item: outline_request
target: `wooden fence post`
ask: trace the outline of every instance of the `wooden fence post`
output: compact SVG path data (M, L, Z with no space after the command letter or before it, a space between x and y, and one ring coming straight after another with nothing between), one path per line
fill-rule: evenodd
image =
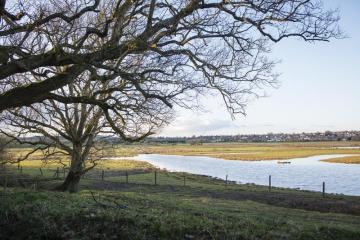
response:
M226 175L225 188L227 188L228 182L228 175Z
M325 182L323 182L322 185L322 196L325 197Z
M33 190L36 191L37 187L37 178L35 177L33 185Z
M8 191L7 190L8 177L6 176L5 175L4 186L4 192Z
M129 183L128 178L128 172L126 171L125 175L126 173L126 184L128 184Z
M104 177L105 173L103 169L102 172L101 177L102 181L104 181Z
M43 172L41 168L39 168L40 172L40 175L43 176Z
M183 179L183 185L186 186L186 176L184 172Z
M269 192L271 192L271 175L269 175Z
M20 173L24 172L23 171L23 167L21 165L20 167Z
M154 185L157 185L157 172L155 169L154 176Z
M20 170L20 163L18 163L18 167L17 168L19 172Z

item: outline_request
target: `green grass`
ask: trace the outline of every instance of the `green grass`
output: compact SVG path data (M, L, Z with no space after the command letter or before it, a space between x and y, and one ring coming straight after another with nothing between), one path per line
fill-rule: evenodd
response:
M37 155L30 160L22 162L22 177L37 177L40 182L37 191L19 188L14 180L8 179L10 187L5 191L0 189L0 239L277 239L360 239L360 197L327 194L324 199L321 193L278 188L274 188L269 192L267 186L240 185L229 182L226 186L225 181L208 177L181 173L171 173L157 169L157 185L153 185L155 168L146 162L109 160L103 161L81 181L81 191L77 194L72 194L49 191L56 185L61 183L62 179L47 181L41 180L51 178L58 167L62 168L61 164L54 162L44 165ZM353 149L331 149L332 143L316 143L294 144L211 144L200 146L148 146L143 148L128 146L115 148L116 154L133 155L139 152L151 152L173 154L194 155L228 154L229 157L239 153L250 152L255 157L295 156L311 154L348 153L360 152ZM11 173L19 173L15 164L7 166ZM100 180L101 170L105 170L105 181ZM129 174L129 184L125 183L125 172ZM23 152L13 149L13 154L23 154ZM351 143L335 143L347 146ZM41 166L44 176L39 175ZM0 184L5 180L0 178ZM186 182L184 187L184 175Z
M360 239L360 198L340 195L328 195L323 199L321 193L274 188L269 192L266 186L229 184L225 187L224 181L203 176L185 174L187 186L183 186L184 173L173 173L157 170L157 185L154 185L154 172L148 165L141 162L134 162L130 169L127 161L118 161L115 176L107 176L104 181L85 178L81 182L81 192L72 194L48 191L53 186L61 182L60 180L44 183L40 182L40 190L36 191L13 187L0 191L0 239L170 239L337 239ZM29 166L35 166L30 164L23 168L23 172L37 175L36 171ZM129 184L125 183L124 171L130 171ZM99 168L90 177L99 176Z
M360 239L360 217L350 215L334 213L323 213L280 207L248 200L240 201L187 194L181 191L177 193L164 191L149 192L145 189L132 188L122 191L94 191L84 190L77 194L70 194L44 191L40 192L27 191L19 189L10 189L6 194L0 192L2 197L0 205L0 239L6 239L10 236L18 238L27 237L34 239L147 239Z

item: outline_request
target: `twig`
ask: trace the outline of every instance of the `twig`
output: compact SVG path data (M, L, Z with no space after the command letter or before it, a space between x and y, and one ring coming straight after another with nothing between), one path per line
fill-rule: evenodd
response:
M114 203L116 206L116 207L111 205L102 203L97 200L93 192L93 191L89 190L91 189L87 187L87 188L91 194L92 197L96 204L97 204L104 208L119 208L123 209L128 207L126 205L122 205L118 203L114 200L111 199L110 202ZM105 199L108 201L109 201L109 199Z

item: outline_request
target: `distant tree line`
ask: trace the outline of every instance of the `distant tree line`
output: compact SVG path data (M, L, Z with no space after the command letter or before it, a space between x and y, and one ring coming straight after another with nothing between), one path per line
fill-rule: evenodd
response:
M105 145L115 145L120 144L120 145L143 144L181 144L200 145L203 143L230 142L299 142L322 141L360 141L360 131L343 131L335 132L327 131L325 132L303 133L278 133L258 134L218 135L214 135L183 137L152 137L150 136L138 142L128 142L117 136L113 135L100 135L95 138L96 142ZM32 147L34 144L20 144L16 142L7 143L7 147ZM37 142L38 137L34 136L32 137L24 138L22 142ZM71 145L71 142L65 139L61 139L65 145Z
M181 137L150 137L145 140L145 143L159 143L174 144L185 143L193 145L198 144L205 143L228 142L299 142L322 141L360 141L360 131L343 131L335 132L328 131L324 132L304 133L279 133L275 134L273 133L263 134L231 135L213 135L203 136Z

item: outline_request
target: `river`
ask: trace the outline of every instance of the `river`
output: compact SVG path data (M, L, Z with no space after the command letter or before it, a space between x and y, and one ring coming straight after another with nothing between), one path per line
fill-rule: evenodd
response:
M196 174L206 175L223 179L228 175L228 179L240 183L252 183L260 185L267 185L270 174L272 177L272 186L317 191L322 191L322 183L326 182L326 193L334 193L360 196L360 165L354 164L330 163L319 161L337 157L352 156L343 154L331 155L322 155L303 158L296 158L287 160L291 164L277 164L278 160L264 161L252 161L226 160L217 158L198 156L185 156L171 155L149 154L141 154L133 158L135 160L140 160L148 162L155 166L166 169L170 171L185 172Z

